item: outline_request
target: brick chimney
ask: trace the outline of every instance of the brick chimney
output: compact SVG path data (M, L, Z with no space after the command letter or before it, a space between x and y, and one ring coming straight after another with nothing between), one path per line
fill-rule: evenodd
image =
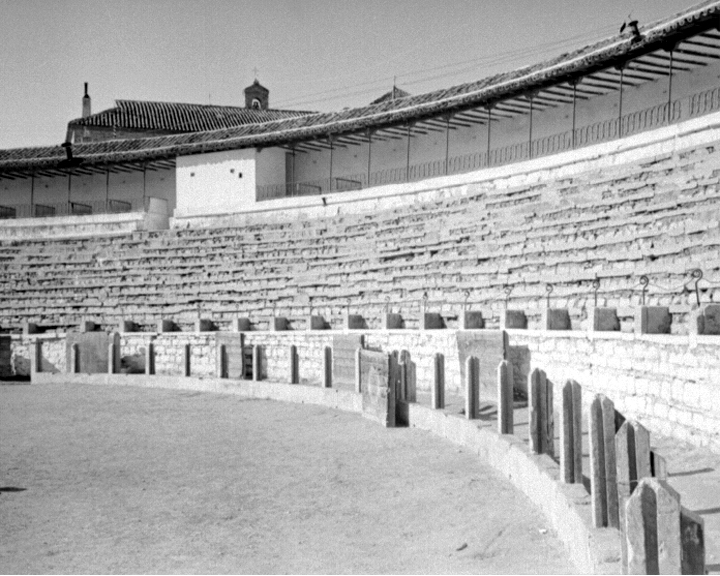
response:
M84 84L84 95L82 99L82 117L85 118L91 115L91 99L88 93L88 84L86 81Z

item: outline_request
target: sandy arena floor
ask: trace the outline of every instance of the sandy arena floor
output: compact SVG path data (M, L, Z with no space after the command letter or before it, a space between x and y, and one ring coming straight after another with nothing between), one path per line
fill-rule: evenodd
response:
M385 429L358 416L314 407L191 392L92 386L0 385L0 573L567 573L573 570L543 517L524 496L473 455L416 429Z

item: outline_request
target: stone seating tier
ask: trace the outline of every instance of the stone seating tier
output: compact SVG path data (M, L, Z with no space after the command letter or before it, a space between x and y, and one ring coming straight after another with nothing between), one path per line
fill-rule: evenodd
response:
M655 285L673 287L688 281L687 270L700 267L707 278L720 277L718 219L720 198L717 192L720 168L713 146L697 149L524 186L505 188L492 183L468 188L465 195L367 213L231 228L135 233L97 239L32 240L0 243L3 270L0 274L0 324L17 330L22 321L71 325L83 312L113 319L138 313L151 325L171 311L190 314L199 299L214 310L219 326L234 314L264 318L281 308L287 316L302 317L312 309L323 309L333 325L347 308L380 316L388 302L410 318L426 291L431 305L442 303L499 309L506 299L509 307L528 310L531 321L544 306L547 283L553 283L552 306L570 308L573 326L581 321L584 308L594 305L593 280L599 277L598 304L626 308L640 303L639 275L647 274ZM684 331L683 323L695 299L694 292L664 292L650 287L646 295L648 304L673 306L673 330ZM715 286L705 286L703 302L713 298Z

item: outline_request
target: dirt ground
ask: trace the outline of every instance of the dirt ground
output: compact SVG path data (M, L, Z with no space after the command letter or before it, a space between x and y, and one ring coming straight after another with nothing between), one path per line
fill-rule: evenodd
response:
M568 573L574 570L542 516L519 491L469 453L417 429L385 429L356 415L315 407L191 392L92 386L0 385L0 572L11 573Z

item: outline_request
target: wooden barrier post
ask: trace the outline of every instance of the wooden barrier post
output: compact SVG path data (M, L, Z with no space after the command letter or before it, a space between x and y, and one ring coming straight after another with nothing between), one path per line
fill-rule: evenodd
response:
M590 407L589 429L590 451L590 473L593 523L595 527L614 527L619 528L619 518L616 463L615 446L615 415L614 404L605 395L596 395Z
M73 343L71 349L71 357L70 361L69 372L73 374L79 373L80 369L80 352L78 343Z
M355 354L355 393L362 393L361 386L361 348L357 348Z
M332 347L326 346L323 352L323 388L332 388Z
M533 453L554 455L554 415L552 383L548 381L545 372L537 368L529 375L528 390L528 404L530 427L529 433L530 447Z
M155 375L155 369L154 365L155 357L154 344L151 340L146 346L145 355L145 375Z
M693 574L702 575L706 574L704 530L704 521L701 516L687 510L681 506L681 531L682 563L681 574Z
M514 406L513 383L513 371L512 366L507 360L503 360L498 366L498 403L497 407L498 427L498 433L503 434L512 434L514 429Z
M296 345L291 345L289 348L289 384L299 384L299 363L297 349Z
M615 441L619 519L621 529L625 528L625 507L628 500L642 478L651 477L650 440L649 432L641 424L626 420L621 426L615 436ZM626 539L622 538L621 547L623 567L627 565L627 552Z
M31 379L36 373L40 373L42 370L42 348L40 339L35 338L32 343L30 349L30 367Z
M665 458L653 451L652 450L650 454L651 470L651 476L666 481L667 479L667 466Z
M473 356L466 358L466 366L465 377L466 381L465 388L465 414L467 419L477 419L479 411L479 360Z
M398 400L407 401L408 397L408 364L402 359L399 364L399 379L398 396Z
M252 348L253 366L252 370L253 372L253 380L257 382L262 380L261 368L262 370L262 360L261 356L262 352L262 349L260 345L255 344Z
M445 360L444 355L440 353L436 353L434 357L434 379L432 393L432 409L443 409L445 406Z
M217 357L216 372L218 378L227 378L227 350L226 345L222 344L217 347Z
M582 464L582 420L581 387L576 381L568 380L562 389L562 404L561 419L562 431L560 437L561 448L560 453L560 465L563 483L583 483Z
M112 374L116 373L116 350L115 339L111 336L110 341L108 345L108 374Z
M184 356L183 360L184 376L189 378L191 375L191 345L188 343L186 343L183 348Z
M624 531L627 548L627 564L624 571L628 574L682 574L682 554L681 517L679 495L665 482L652 478L643 478L628 500L625 512L625 527Z

